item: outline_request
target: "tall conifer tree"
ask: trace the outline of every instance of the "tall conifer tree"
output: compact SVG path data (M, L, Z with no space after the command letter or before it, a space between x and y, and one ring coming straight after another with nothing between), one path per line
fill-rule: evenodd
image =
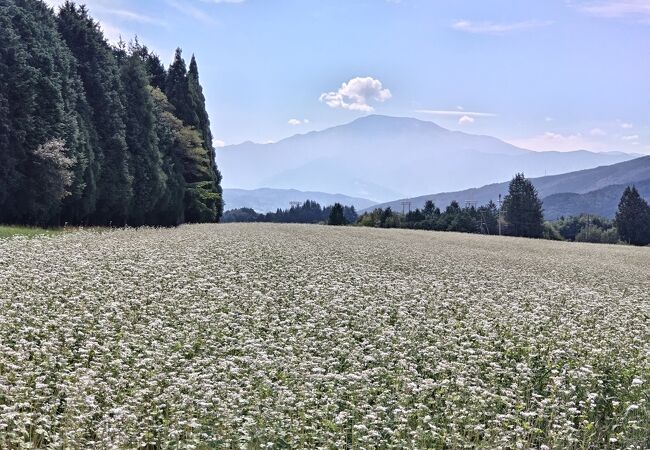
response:
M39 147L54 139L59 139L65 143L64 156L73 161L71 187L75 202L79 201L84 194L87 180L84 175L93 157L87 141L87 125L84 115L84 91L75 71L75 60L57 32L56 21L52 11L41 2L34 0L5 0L0 5L0 121L0 172L3 176L3 182L0 188L0 221L34 224L56 224L62 221L60 204L44 210L38 206L44 188L37 176L35 152Z
M156 119L154 115L154 105L149 88L147 72L142 61L138 55L134 53L125 57L122 61L122 82L125 90L126 108L125 122L126 126L126 140L129 152L130 174L133 180L133 191L128 224L136 226L147 224L155 224L151 217L164 190L165 185L164 175L162 171L162 160L158 147L158 138L156 132Z
M544 226L542 203L533 184L525 178L523 174L517 174L510 183L508 195L504 199L503 207L505 211L505 217L508 224L507 229L508 234L515 236L540 238L543 234Z
M185 169L185 180L187 184L185 199L185 219L190 222L218 221L223 211L223 206L220 182L220 174L216 168L208 117L198 75L198 69L195 59L191 67L189 74L181 50L177 49L174 60L168 71L166 82L166 90L169 101L175 108L175 113L187 128L182 132L186 143L185 147L188 151L183 157Z
M191 124L201 131L203 142L203 146L208 154L214 183L215 183L214 190L221 197L217 204L217 220L223 215L223 208L221 180L221 174L216 165L216 155L213 143L213 138L210 126L210 122L202 87L199 80L198 66L194 55L192 55L188 73L188 87L196 113L198 120L197 124Z
M59 12L59 30L78 62L78 71L84 86L87 100L91 108L94 128L92 138L96 156L101 168L97 177L98 198L96 208L92 219L94 223L120 225L126 223L132 192L132 181L129 173L127 148L124 121L126 116L124 92L120 78L120 71L111 48L106 41L98 24L89 16L85 7L78 7L67 1Z
M650 244L650 207L646 201L641 197L635 186L628 186L622 195L616 215L615 222L619 235L624 241L633 245L646 245Z

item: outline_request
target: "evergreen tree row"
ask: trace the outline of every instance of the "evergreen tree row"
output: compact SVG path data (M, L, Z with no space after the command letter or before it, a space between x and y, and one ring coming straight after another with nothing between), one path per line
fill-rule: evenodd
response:
M326 223L334 225L340 225L357 222L358 216L354 206L344 206L338 203L331 206L323 207L315 201L307 200L299 205L293 206L286 210L278 209L274 212L263 214L258 213L250 208L243 208L226 211L223 217L223 222L261 222L284 223L300 223L311 224Z
M137 41L113 47L108 44L97 22L92 19L84 7L67 2L55 13L40 0L3 0L0 4L0 223L9 223L48 226L66 223L84 225L177 225L184 222L213 222L219 220L223 211L221 176L216 166L210 126L196 61L193 56L188 69L179 48L170 67L166 70L158 57Z
M493 201L480 207L470 206L463 208L455 200L443 211L436 207L432 201L427 201L424 208L402 214L395 212L390 208L377 208L370 212L363 213L358 219L357 224L363 226L385 228L404 228L486 234L502 234L512 236L599 243L616 243L621 242L641 246L650 245L650 206L641 196L634 186L627 187L621 198L615 220L610 220L586 214L578 217L564 217L552 222L544 222L542 203L532 182L526 179L523 174L517 174L510 183L508 191L500 210Z

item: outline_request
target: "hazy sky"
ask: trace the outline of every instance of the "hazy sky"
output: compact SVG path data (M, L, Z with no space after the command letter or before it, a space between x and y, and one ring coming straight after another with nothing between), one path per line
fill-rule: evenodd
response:
M650 0L206 0L87 0L91 14L99 20L111 40L136 34L168 62L179 45L188 57L196 53L216 139L228 145L248 140L260 142L274 141L290 135L340 124L369 113L416 117L433 121L447 128L492 135L527 148L553 150L592 149L650 153Z

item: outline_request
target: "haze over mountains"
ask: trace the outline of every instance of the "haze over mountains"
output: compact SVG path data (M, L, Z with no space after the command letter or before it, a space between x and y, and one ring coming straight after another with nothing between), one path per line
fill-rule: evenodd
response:
M232 189L224 189L223 192L226 210L237 209L246 207L254 209L258 213L274 212L278 209L285 209L289 208L291 202L304 202L307 200L315 201L322 206L327 206L335 204L337 202L347 206L353 206L358 210L364 209L372 206L376 203L366 199L347 196L342 194L332 194L320 192L306 191L300 191L293 189L280 189L263 188L254 190Z
M622 193L626 186L633 184L642 187L642 195L650 196L647 187L650 183L650 155L621 163L557 175L531 179L544 203L545 218L551 220L560 216L575 215L586 213L613 217ZM401 211L403 201L411 201L411 209L422 208L427 200L431 200L438 206L443 208L453 201L458 201L463 207L466 201L474 201L479 205L498 200L499 194L507 195L509 181L455 192L448 192L397 200L374 206L384 208L389 206L395 210Z
M524 172L528 178L574 171L627 161L638 156L616 152L596 153L586 151L564 152L535 152L517 147L495 138L448 130L430 122L407 118L371 115L356 120L348 124L295 136L270 144L245 143L221 148L217 154L217 161L224 176L223 187L247 189L270 188L343 193L350 196L377 201L386 201L428 193L456 191L508 180L517 172Z

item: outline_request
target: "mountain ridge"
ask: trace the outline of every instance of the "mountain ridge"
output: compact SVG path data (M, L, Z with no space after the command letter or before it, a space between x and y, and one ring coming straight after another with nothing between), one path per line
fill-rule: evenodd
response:
M501 181L521 171L535 177L617 163L635 157L627 154L603 154L586 151L566 152L537 152L517 147L492 136L471 134L446 129L432 122L406 117L371 115L356 119L350 123L288 137L275 143L263 144L245 143L219 148L216 158L224 176L224 188L256 189L263 187L323 192L343 192L347 195L381 202L400 197L416 196L425 192L455 191Z
M559 193L548 196L543 199L544 215L547 220L554 220L561 217L576 216L587 214L613 219L615 217L622 194L629 184L616 184L582 194L576 193ZM650 201L650 177L649 179L638 181L632 183L637 189L642 198Z
M539 196L543 199L555 194L584 194L615 185L627 185L650 179L650 156L645 156L611 165L604 165L589 169L542 177L530 178L537 189ZM475 188L450 192L443 192L409 198L402 198L372 206L384 208L388 206L394 209L401 208L402 201L411 201L411 209L422 208L427 200L432 200L438 207L444 207L455 200L462 204L468 201L483 204L487 203L491 200L497 202L499 194L506 196L508 188L509 181L494 183Z
M351 197L344 194L337 193L333 194L329 193L309 191L301 191L293 189L284 189L262 188L253 190L235 189L230 189L226 188L223 192L225 204L227 210L243 208L251 208L260 213L274 212L278 209L288 209L290 206L290 202L303 202L307 200L315 201L324 207L332 205L335 203L340 203L346 206L353 206L358 210L370 207L376 203L364 198Z

